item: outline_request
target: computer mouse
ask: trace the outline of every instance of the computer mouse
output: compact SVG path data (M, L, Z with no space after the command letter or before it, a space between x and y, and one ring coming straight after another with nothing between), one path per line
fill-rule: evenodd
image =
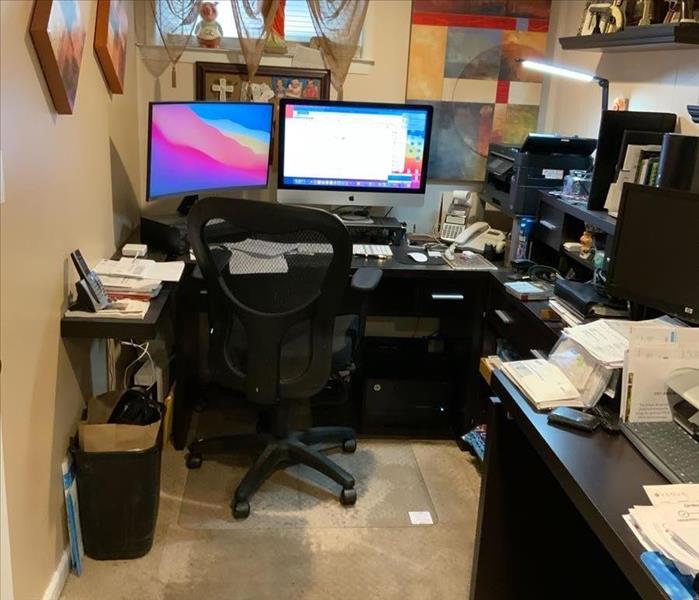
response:
M428 261L428 258L424 253L420 252L409 252L407 255L411 258L416 262L420 263L424 263Z

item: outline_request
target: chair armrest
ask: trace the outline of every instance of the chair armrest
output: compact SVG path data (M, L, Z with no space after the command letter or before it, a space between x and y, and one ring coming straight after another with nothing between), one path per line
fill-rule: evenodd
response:
M358 292L367 293L376 289L382 277L382 269L375 267L362 267L357 270L352 277L351 284L351 289Z

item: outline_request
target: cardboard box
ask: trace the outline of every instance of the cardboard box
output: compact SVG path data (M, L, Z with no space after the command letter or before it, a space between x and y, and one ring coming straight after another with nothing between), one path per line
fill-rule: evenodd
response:
M156 444L161 424L161 420L145 426L139 425L109 424L107 421L124 390L118 390L99 395L88 400L87 420L80 423L78 428L79 434L80 448L86 452L110 452L144 450L151 448Z

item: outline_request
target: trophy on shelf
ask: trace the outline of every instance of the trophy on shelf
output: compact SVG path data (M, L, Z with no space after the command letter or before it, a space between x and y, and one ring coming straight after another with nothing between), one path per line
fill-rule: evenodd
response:
M614 0L609 2L594 2L589 4L585 9L581 26L579 31L579 35L605 34L623 30L625 23L625 15L622 10L623 0Z

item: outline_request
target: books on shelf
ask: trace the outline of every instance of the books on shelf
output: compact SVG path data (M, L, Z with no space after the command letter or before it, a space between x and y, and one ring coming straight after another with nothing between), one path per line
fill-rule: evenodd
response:
M614 182L610 185L604 207L612 217L617 217L624 182L653 186L657 184L661 146L654 144L641 145L637 144L628 144L626 154L621 168Z

